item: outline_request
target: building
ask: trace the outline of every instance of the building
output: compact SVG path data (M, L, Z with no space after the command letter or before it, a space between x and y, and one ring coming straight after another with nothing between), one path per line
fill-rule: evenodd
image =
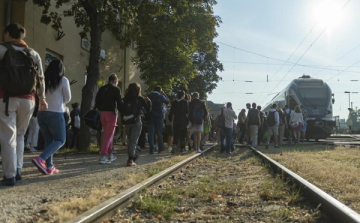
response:
M73 83L71 86L72 95L72 99L71 103L81 101L81 91L86 81L87 68L89 60L90 50L90 41L85 39L81 39L80 34L81 28L77 28L72 17L67 17L63 18L62 23L63 28L61 32L57 32L52 29L50 25L47 26L39 22L42 14L42 9L34 4L30 1L1 1L0 4L0 42L3 42L3 27L12 22L16 22L24 26L27 32L25 40L28 45L39 53L42 58L44 69L52 59L57 58L62 59L66 69L65 74L69 81ZM101 49L102 49L100 65L100 76L99 85L103 84L107 81L109 74L116 73L119 78L119 86L124 96L125 87L131 82L137 82L143 85L143 83L140 79L140 75L139 71L130 59L136 54L132 46L125 49L120 49L120 43L112 37L109 32L104 32L102 38ZM70 8L71 4L64 4L59 10L60 12L67 8Z

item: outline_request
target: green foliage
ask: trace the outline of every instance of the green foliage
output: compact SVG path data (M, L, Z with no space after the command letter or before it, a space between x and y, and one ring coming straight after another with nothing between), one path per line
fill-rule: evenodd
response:
M212 41L217 35L215 28L221 23L220 18L213 15L212 6L217 2L196 0L178 1L167 0L163 1L142 1L142 4L138 6L136 25L128 32L135 39L137 55L134 60L140 69L142 78L148 86L150 90L157 85L161 85L165 91L170 92L180 89L199 92L204 96L216 87L216 83L221 79L216 73L223 70L222 64L217 59L217 45Z

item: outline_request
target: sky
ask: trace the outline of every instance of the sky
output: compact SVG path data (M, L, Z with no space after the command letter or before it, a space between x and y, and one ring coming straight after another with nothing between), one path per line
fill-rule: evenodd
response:
M354 0L220 0L214 7L214 14L220 17L222 22L217 29L218 35L215 40L219 47L218 58L224 67L224 71L218 73L222 78L213 92L208 96L208 100L218 103L232 102L233 108L237 114L244 107L247 102L255 102L264 107L278 92L282 90L293 80L305 74L325 81L331 88L335 98L335 103L333 107L333 114L338 115L342 118L348 118L349 96L354 108L360 108L360 1ZM355 92L349 94L344 91Z

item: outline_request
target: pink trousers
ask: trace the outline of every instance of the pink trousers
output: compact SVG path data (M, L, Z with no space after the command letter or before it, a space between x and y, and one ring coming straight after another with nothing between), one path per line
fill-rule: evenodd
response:
M117 117L116 113L108 111L101 111L100 114L100 121L102 125L103 129L103 138L101 148L101 156L104 156L108 154L111 154L113 150L112 151L113 143L113 139L117 121Z

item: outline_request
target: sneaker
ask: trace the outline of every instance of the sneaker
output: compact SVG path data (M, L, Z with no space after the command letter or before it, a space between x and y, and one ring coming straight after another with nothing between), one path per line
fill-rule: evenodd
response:
M109 164L112 162L105 156L101 156L99 160L99 164Z
M108 157L108 159L111 163L112 162L116 160L116 156L112 154L111 153Z
M16 180L17 181L22 180L21 169L18 168L16 174L15 178Z
M127 166L136 166L136 163L132 160L128 160L127 162Z
M168 148L168 152L171 152L172 151L172 147L170 145Z
M16 183L15 177L9 178L5 178L4 176L4 182L6 186L15 186L15 181Z
M267 143L265 149L268 149L269 147L269 143Z
M59 171L57 168L53 167L54 168L48 169L47 170L48 175L51 175L55 173L55 174L60 172Z
M202 151L199 147L199 149L197 149L197 153L202 153Z
M32 147L28 150L31 152L37 152L37 150L33 147Z
M45 160L43 160L39 157L36 157L32 159L32 163L37 167L40 172L46 175L48 174L46 168L47 170Z

